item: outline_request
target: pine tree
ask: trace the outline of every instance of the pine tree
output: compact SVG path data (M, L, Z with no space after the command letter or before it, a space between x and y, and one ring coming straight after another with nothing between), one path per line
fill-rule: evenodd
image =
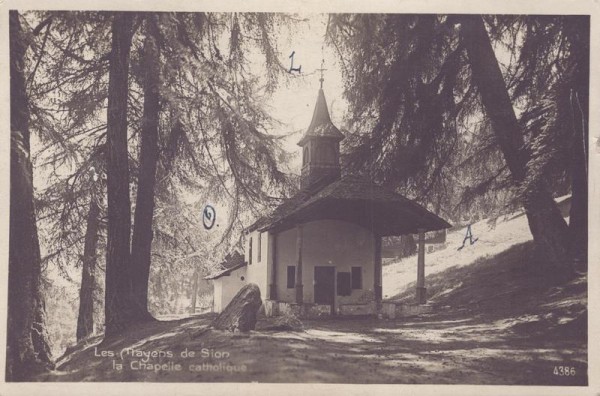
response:
M18 11L10 11L9 16L10 49L11 137L11 168L9 258L8 327L6 377L8 381L25 381L36 373L50 366L51 360L45 326L45 312L44 301L41 289L41 259L33 197L33 175L30 154L29 102L25 88L24 61L27 44Z
M328 36L340 53L343 63L351 64L343 70L346 77L346 95L351 107L349 124L358 131L348 139L346 162L351 169L370 172L375 179L389 184L429 205L436 211L446 208L448 217L458 219L465 208L474 215L488 213L490 206L506 211L522 205L526 210L536 245L546 264L567 272L571 269L570 250L573 231L568 229L553 200L553 195L564 191L568 164L579 164L571 185L574 196L580 197L585 188L584 176L579 183L576 176L582 174L586 156L571 150L568 155L563 147L572 147L567 137L572 135L562 121L569 114L556 105L562 81L566 88L573 65L585 66L585 33L569 34L578 38L578 44L562 45L570 24L578 25L582 18L566 17L558 22L552 17L521 17L507 16L487 17L487 29L481 16L410 15L336 15L331 18ZM501 70L491 44L499 46L510 55L510 65ZM582 49L579 62L567 60L575 47ZM576 199L573 209L583 214L582 199ZM587 79L584 67L581 74L581 87ZM579 225L579 236L588 232ZM587 106L580 98L581 110ZM519 119L512 106L520 110ZM544 36L553 31L554 37ZM570 155L574 160L563 161Z
M479 90L486 113L490 119L496 138L512 176L518 186L523 185L527 172L528 153L524 149L523 134L513 109L508 91L481 16L462 16L458 19L461 24L461 34L468 56L474 81ZM569 265L568 254L568 241L567 226L548 188L543 180L539 180L535 185L530 184L521 192L523 204L538 252L545 260L547 264L562 270Z
M144 99L140 143L139 174L138 178L133 235L131 250L132 271L131 276L133 299L142 316L140 320L151 319L148 309L148 285L151 261L151 247L153 235L153 221L156 175L159 153L158 141L159 117L160 108L159 99L160 71L160 55L157 40L158 33L157 16L152 14L145 14L146 36L143 51L143 93Z
M107 179L108 214L106 272L105 323L105 336L110 337L118 334L128 326L130 321L139 317L138 312L131 299L131 271L130 248L131 214L129 187L129 174L127 136L127 117L129 77L129 59L133 30L133 14L124 12L116 12L113 17L111 32L112 38L109 72L107 123L107 155L106 159Z
M99 235L100 215L100 206L96 198L93 194L90 200L86 228L83 259L82 262L82 277L80 289L79 305L79 309L76 333L77 342L91 335L94 330L94 291L96 287L97 247Z
M36 42L35 53L45 55L36 59L28 84L32 97L32 120L44 146L37 159L50 182L38 198L45 245L50 249L43 263L54 266L69 280L74 257L81 257L82 275L79 327L81 337L90 328L88 312L91 267L87 266L93 234L99 236L96 258L104 247L104 208L101 197L106 182L114 195L116 184L120 184L120 216L109 208L108 223L112 231L107 254L105 317L107 329L115 322L115 333L136 321L151 319L148 310L148 280L153 272L172 276L173 272L163 270L172 262L156 258L168 255L152 245L174 232L182 233L189 243L168 245L174 252L176 261L197 267L189 270L204 272L219 262L200 261L210 243L195 236L201 223L181 221L193 210L195 216L202 211L175 197L183 191L206 197L204 202L221 200L226 196L231 213L217 240L220 252L236 241L243 226L241 219L251 211L258 214L263 202L281 186L286 187L287 179L278 166L282 153L277 139L267 133L270 119L263 109L258 78L246 68L245 50L259 43L268 61L266 92L273 89L277 75L285 69L278 62L270 40L275 16L266 14L215 14L137 13L131 25L129 57L114 57L115 12L31 12L32 18L43 21L44 39ZM118 183L105 175L114 173L106 162L118 150L122 170L126 149L128 169L135 205L127 204L135 214L130 252L131 265L123 267L126 240L115 239L115 221L119 222L118 230L124 235L124 184L125 176L117 171ZM108 123L100 118L108 101L110 108L114 108L114 97L127 94L127 109L117 117L109 110ZM100 204L100 217L98 233L77 219L90 217L91 201ZM155 215L170 204L181 205L171 213L175 218L173 230L164 226L174 220ZM145 45L152 40L156 49L156 68L149 69L151 55ZM115 61L128 68L127 78L114 73ZM124 112L127 120L125 132L121 129ZM115 126L124 134L115 140ZM223 46L223 37L228 35L230 46ZM114 78L121 79L117 95ZM156 140L146 132L155 128ZM119 141L118 148L109 142ZM116 316L106 315L111 309Z

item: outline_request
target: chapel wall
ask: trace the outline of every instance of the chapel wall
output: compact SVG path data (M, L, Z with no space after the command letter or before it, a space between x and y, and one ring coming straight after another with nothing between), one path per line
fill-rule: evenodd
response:
M374 301L374 249L375 237L370 230L348 222L333 220L320 220L307 223L303 226L303 295L305 303L314 303L314 266L335 266L336 272L351 272L351 267L362 267L362 289L352 289L350 296L339 296L335 292L336 310L343 304L365 304ZM296 251L297 229L293 228L277 235L277 285L278 301L295 303L295 288L287 288L287 267L296 265Z
M229 303L242 287L247 284L247 275L246 266L233 271L228 275L226 275L214 280L214 312L221 312Z
M269 243L270 239L267 232L262 232L255 231L248 234L245 241L245 260L248 264L246 268L246 274L247 282L256 284L259 287L261 295L261 299L263 300L267 297L268 289L268 277L270 273L269 267L270 247ZM250 242L252 242L252 249L250 249ZM250 250L252 253L252 257L250 257Z

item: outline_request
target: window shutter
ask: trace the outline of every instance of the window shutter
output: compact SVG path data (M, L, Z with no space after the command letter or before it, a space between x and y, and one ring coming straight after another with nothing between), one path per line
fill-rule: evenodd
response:
M337 275L337 295L340 296L347 296L351 295L351 273L349 272L338 272Z
M253 242L252 237L250 237L249 242L249 255L248 264L251 265L252 263L253 257Z
M288 266L287 269L287 288L294 288L295 286L295 270L296 270L295 266Z
M258 236L257 257L258 256L256 261L260 263L262 259L261 260L262 244L262 233L259 233Z

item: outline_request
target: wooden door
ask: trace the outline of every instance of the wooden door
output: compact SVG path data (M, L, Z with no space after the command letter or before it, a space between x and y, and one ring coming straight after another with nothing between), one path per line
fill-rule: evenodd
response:
M335 267L329 266L314 266L314 300L316 304L331 305L333 306L335 293Z

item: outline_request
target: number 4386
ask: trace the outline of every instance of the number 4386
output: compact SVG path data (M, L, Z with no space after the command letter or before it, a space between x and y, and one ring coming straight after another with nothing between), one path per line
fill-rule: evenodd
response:
M575 376L576 372L575 367L567 366L554 366L553 374L559 376Z

